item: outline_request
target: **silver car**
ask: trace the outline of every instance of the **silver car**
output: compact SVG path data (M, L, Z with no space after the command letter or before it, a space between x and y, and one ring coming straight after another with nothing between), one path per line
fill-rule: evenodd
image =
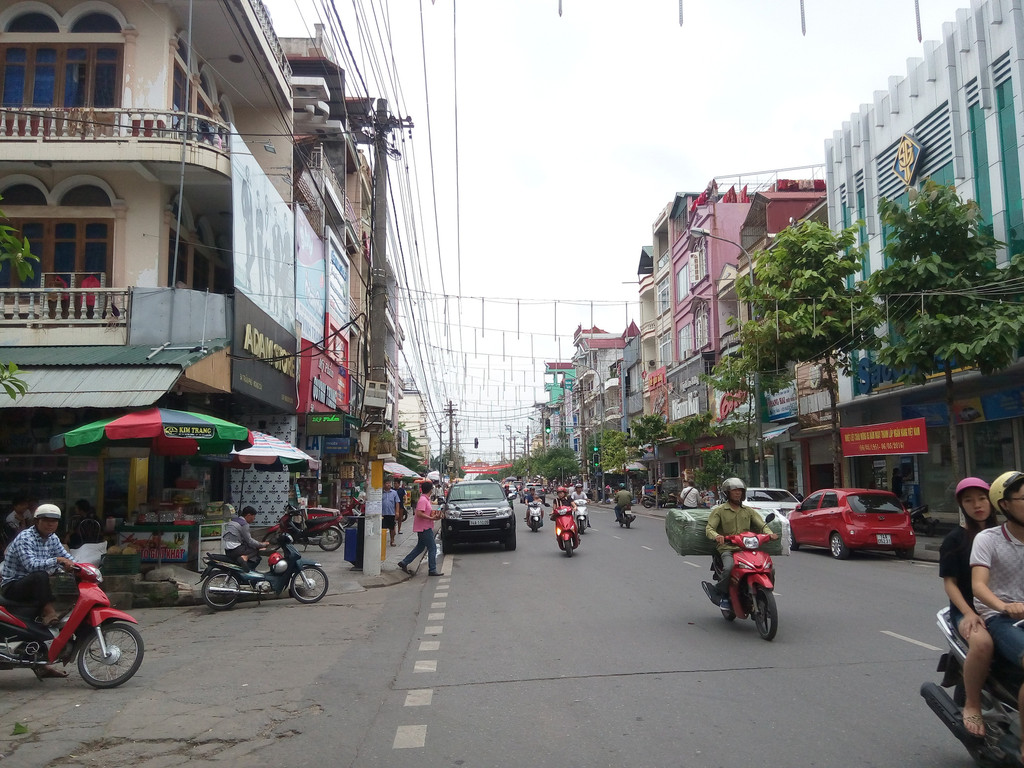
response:
M747 489L745 504L759 511L763 516L770 512L774 512L777 516L788 517L790 512L799 506L800 502L794 495L785 489L754 487Z

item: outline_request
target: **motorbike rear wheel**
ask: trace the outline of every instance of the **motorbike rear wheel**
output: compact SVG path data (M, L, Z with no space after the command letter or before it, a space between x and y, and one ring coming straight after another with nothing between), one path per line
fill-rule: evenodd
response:
M776 635L778 627L778 615L776 603L773 592L761 586L757 586L754 598L754 618L760 638L770 642Z
M77 661L78 670L82 678L90 685L96 688L104 689L116 687L130 679L140 668L144 654L144 645L141 635L133 625L123 622L113 622L102 625L101 630L108 655L105 659L95 630L86 636L79 649Z
M645 508L653 508L655 505L655 500L651 497L644 497L641 502Z
M319 541L320 548L326 551L335 551L343 544L343 538L341 530L335 526L331 526L322 532Z
M322 568L312 565L306 565L297 573L293 575L289 589L289 594L300 603L307 604L316 603L326 595L328 588L328 576Z
M570 558L572 557L574 548L571 540L565 540L564 543L564 550L566 555Z

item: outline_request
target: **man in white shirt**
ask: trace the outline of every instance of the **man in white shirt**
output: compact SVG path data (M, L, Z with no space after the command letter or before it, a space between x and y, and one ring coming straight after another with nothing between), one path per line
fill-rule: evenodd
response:
M687 485L680 494L679 501L680 506L685 509L691 509L699 507L701 502L701 495L699 491L696 487L692 478L686 481Z

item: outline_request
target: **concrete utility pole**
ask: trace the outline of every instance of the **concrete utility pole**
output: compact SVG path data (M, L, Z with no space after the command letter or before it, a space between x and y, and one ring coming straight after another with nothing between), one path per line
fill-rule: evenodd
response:
M374 146L373 231L372 235L368 325L369 329L368 381L382 385L384 393L388 391L386 348L387 327L386 318L388 300L386 244L387 234L387 161L390 151L388 140L391 131L397 128L412 127L411 120L391 117L388 112L387 99L378 99L373 120ZM371 434L370 455L370 479L365 510L363 570L365 576L379 576L384 553L381 526L384 453L379 450L378 437L385 427L381 410L379 423L375 418L366 426Z
M448 459L449 481L453 479L454 473L455 455L454 446L455 448L454 435L454 417L456 409L450 399L446 405L445 413L448 419L449 445L449 455Z

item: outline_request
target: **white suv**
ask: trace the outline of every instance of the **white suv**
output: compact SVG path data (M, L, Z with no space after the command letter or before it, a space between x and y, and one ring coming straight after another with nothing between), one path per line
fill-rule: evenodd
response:
M753 487L747 489L745 505L758 511L763 515L773 511L777 516L788 517L790 512L800 505L800 501L786 489Z

